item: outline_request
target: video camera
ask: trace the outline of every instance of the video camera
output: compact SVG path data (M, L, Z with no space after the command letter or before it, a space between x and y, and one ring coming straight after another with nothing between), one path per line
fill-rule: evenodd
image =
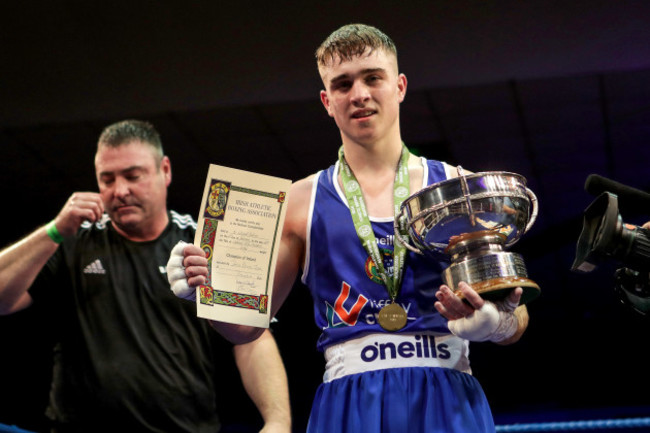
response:
M650 230L624 222L619 211L619 201L632 203L641 208L650 209L650 194L597 175L593 174L586 179L585 190L593 195L599 196L584 210L584 219L582 231L578 240L575 260L572 266L572 271L581 272L591 272L603 261L610 259L620 262L624 267L617 269L615 275L615 289L622 302L644 315L650 313Z

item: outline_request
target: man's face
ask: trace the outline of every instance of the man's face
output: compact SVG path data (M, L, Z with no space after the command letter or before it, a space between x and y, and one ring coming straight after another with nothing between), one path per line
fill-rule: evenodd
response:
M101 146L96 154L95 165L100 194L105 208L118 230L128 235L140 233L144 231L156 221L162 218L166 218L166 206L167 188L171 181L171 166L168 158L164 156L159 165L152 147L137 140L115 147Z
M330 64L319 68L326 90L321 91L321 100L329 115L334 118L344 140L348 139L361 144L374 142L388 137L395 132L399 138L399 104L404 100L407 84L406 77L402 74L398 74L396 57L382 49L377 49L369 55L367 50L363 55L355 57L351 60L341 62L338 58Z

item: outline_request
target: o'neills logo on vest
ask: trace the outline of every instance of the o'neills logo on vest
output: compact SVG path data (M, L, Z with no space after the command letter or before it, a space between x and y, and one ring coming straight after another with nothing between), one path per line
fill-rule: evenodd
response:
M365 362L370 363L379 360L383 361L385 360L408 359L412 358L421 359L431 358L445 360L451 357L448 344L444 343L436 344L435 337L428 335L415 335L412 342L408 340L399 342L374 342L363 347L360 352L360 359Z

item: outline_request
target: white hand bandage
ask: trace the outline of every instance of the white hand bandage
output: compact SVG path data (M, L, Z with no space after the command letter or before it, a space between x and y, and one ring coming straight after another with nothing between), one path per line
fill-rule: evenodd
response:
M184 250L187 243L183 241L179 241L171 251L169 260L166 267L167 273L167 277L173 292L177 297L193 301L195 300L196 292L196 288L188 286L187 277L185 271L185 266L183 265L184 257Z
M518 327L518 320L513 312L517 308L517 304L506 299L496 303L489 301L485 301L483 307L475 311L471 314L463 318L449 321L448 324L449 330L455 335L466 340L479 342L484 341L501 342L514 335Z

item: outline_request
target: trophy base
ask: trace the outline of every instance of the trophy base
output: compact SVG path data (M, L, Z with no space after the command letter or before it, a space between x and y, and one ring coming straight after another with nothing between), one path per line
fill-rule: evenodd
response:
M470 285L482 298L494 301L502 299L513 289L521 286L524 291L519 304L524 304L533 300L540 294L540 288L535 282L529 279L523 259L519 254L510 252L501 251L501 244L488 242L481 244L486 238L470 239L470 248L479 244L479 249L468 252L463 251L463 255L458 254L452 257L453 262L443 273L443 280L453 291L459 295L458 284L463 281Z
M514 288L521 287L523 291L520 301L520 305L526 304L539 296L541 292L539 285L530 279L522 277L498 277L492 279L471 283L472 288L484 299L492 301L498 301L504 299ZM459 297L463 299L463 295L456 289L452 288Z

